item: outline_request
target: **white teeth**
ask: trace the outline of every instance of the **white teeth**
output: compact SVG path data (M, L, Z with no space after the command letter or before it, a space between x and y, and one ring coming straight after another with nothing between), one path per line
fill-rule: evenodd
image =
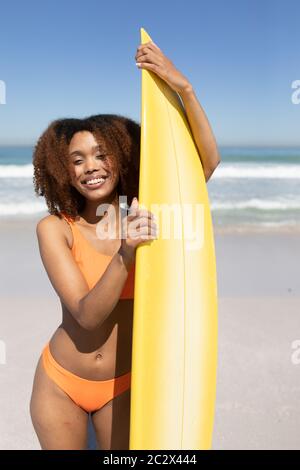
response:
M98 178L96 179L90 180L86 183L84 184L93 185L91 184L96 184L100 182L104 182L106 180L103 178Z

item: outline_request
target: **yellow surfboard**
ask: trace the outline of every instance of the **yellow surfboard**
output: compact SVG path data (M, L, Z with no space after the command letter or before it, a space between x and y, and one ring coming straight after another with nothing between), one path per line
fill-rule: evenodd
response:
M158 239L138 247L136 257L132 362L130 435L130 449L172 450L177 449L211 449L216 390L217 350L217 289L214 241L207 189L201 163L179 95L154 73L142 69L141 150L139 203L156 215L159 229ZM150 36L141 27L141 44L150 41Z

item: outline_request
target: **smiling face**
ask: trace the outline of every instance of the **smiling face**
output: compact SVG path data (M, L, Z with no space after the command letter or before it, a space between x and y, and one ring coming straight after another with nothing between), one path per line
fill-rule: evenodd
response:
M69 164L71 179L71 183L84 197L90 201L104 201L112 194L118 183L119 175L115 160L109 151L104 140L99 144L92 133L88 131L82 131L74 133L69 145Z

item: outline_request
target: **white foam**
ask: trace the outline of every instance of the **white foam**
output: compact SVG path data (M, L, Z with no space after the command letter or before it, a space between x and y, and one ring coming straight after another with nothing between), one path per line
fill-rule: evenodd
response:
M242 163L240 162L235 164L231 163L221 163L217 168L213 174L213 178L241 178L290 179L300 179L300 165L286 164L272 164ZM33 164L27 164L25 165L0 165L0 178L33 178Z
M47 210L47 207L45 203L37 201L32 201L32 202L10 203L5 203L7 204L0 203L0 216L7 215L31 214L42 212Z
M239 210L248 209L254 209L270 211L275 210L300 210L300 200L292 200L286 199L276 200L272 200L252 198L253 199L232 202L234 201L219 202L217 201L211 203L211 210L232 210L241 209Z
M249 178L272 179L300 179L300 165L284 164L279 165L273 164L253 164L239 163L233 164L221 163L216 169L211 178Z
M33 177L33 165L31 164L27 164L25 165L0 165L0 178L31 178Z

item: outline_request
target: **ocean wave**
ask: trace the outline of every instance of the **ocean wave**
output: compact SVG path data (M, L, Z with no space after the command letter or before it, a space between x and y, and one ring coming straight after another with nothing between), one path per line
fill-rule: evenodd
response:
M254 198L246 200L238 201L230 201L224 202L218 201L212 202L210 206L212 210L237 210L254 209L268 211L293 210L300 210L300 200L291 200L287 199L277 200L266 200Z
M0 178L31 178L33 177L33 165L31 164L26 164L24 165L0 165Z
M248 178L271 179L300 179L300 165L284 164L257 164L237 163L235 164L226 162L219 165L213 174L212 179L221 178ZM0 178L33 178L33 165L31 164L19 165L0 165Z
M232 164L221 163L217 168L213 174L212 178L248 178L271 179L300 179L300 165L287 165L283 164L279 165L269 164L246 164L242 163Z
M253 199L241 201L235 201L223 202L219 201L211 202L210 207L212 211L229 211L253 209L264 211L288 211L286 210L296 211L300 210L300 201L294 201L286 200L278 201L257 199L253 198ZM47 210L46 204L41 201L24 201L22 202L14 202L0 203L0 216L2 215L33 214Z
M14 215L29 214L34 214L48 210L47 209L46 204L38 201L33 201L31 202L9 203L0 203L0 216Z

